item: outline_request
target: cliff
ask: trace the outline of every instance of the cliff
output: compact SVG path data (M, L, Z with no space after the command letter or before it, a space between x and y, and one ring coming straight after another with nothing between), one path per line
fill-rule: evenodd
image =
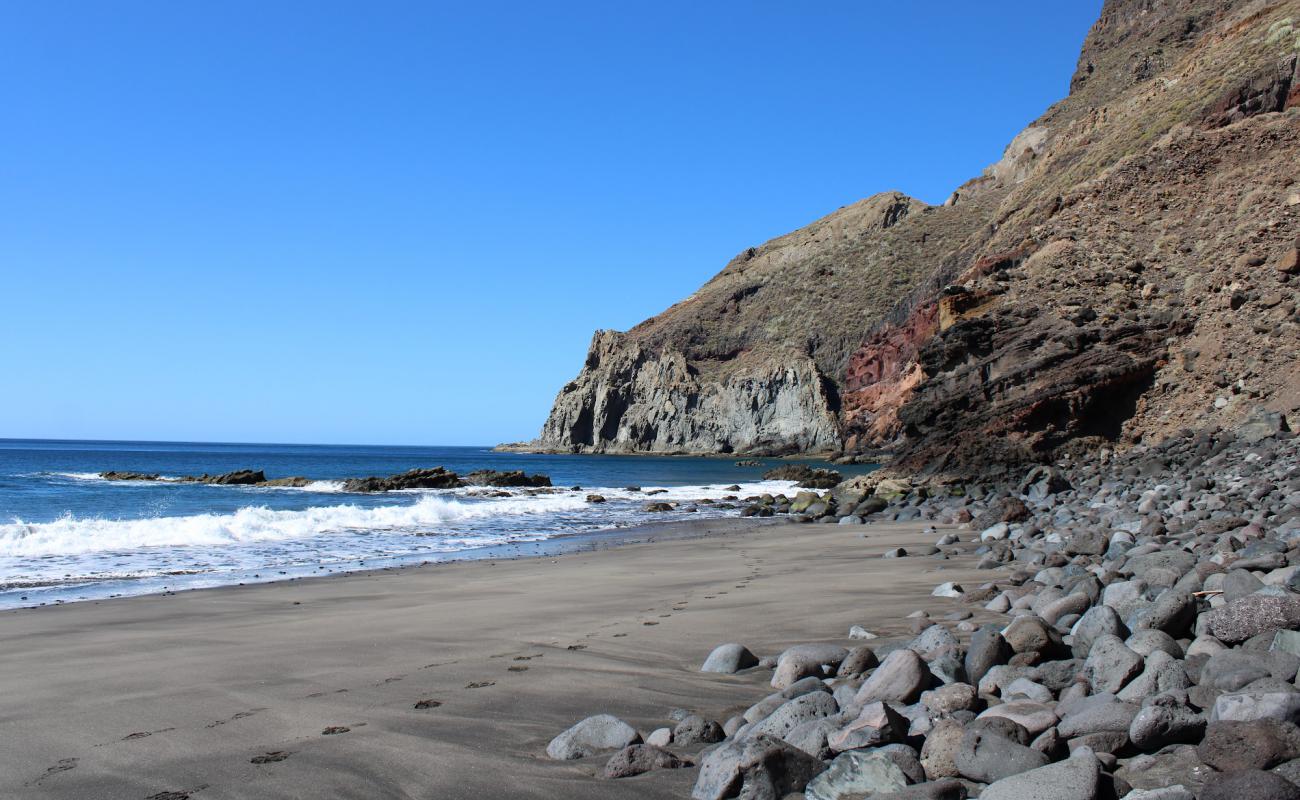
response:
M894 192L876 195L736 257L694 295L626 333L598 332L580 375L563 388L534 448L578 452L830 452L893 448L908 469L948 473L1050 458L1070 448L1159 438L1185 427L1236 423L1260 406L1293 414L1300 406L1300 341L1295 277L1300 215L1300 2L1206 2L1202 0L1108 0L1084 45L1068 95L1012 141L1003 158L936 208Z

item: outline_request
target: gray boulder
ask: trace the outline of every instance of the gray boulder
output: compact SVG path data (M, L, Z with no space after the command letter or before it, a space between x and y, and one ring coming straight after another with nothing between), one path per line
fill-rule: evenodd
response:
M1122 701L1133 703L1141 703L1146 698L1167 692L1187 689L1192 685L1182 662L1162 650L1156 650L1145 661L1143 671L1129 682L1116 696Z
M1199 742L1202 737L1207 723L1204 715L1187 706L1176 702L1169 696L1162 696L1140 709L1133 719L1128 731L1131 742L1140 749L1151 751L1158 750L1171 744Z
M1076 622L1071 630L1072 640L1071 649L1077 658L1086 658L1094 641L1105 634L1124 638L1129 632L1115 609L1108 605L1100 605L1090 609Z
M1300 788L1276 773L1259 770L1245 770L1224 775L1215 775L1208 779L1200 796L1201 800L1300 800Z
M823 692L812 692L789 700L765 718L753 724L746 736L768 735L777 738L783 738L792 730L805 722L830 716L838 712L838 705L833 696Z
M788 648L778 658L775 672L771 681L772 688L783 689L804 678L832 676L848 654L848 650L838 645L824 644L802 644Z
M810 780L827 768L823 762L784 742L766 735L742 741L729 741L708 752L702 761L698 778L692 791L693 800L723 800L730 797L781 798L790 793L802 791Z
M641 738L637 731L625 722L611 715L597 715L584 719L557 736L547 745L546 753L554 760L569 760L587 757L603 751L616 750L641 742Z
M1137 705L1116 701L1087 704L1077 711L1066 715L1057 727L1059 734L1066 738L1073 738L1089 734L1107 732L1122 732L1127 734L1134 719L1140 710Z
M1081 672L1094 693L1117 692L1132 678L1141 672L1144 662L1142 658L1124 645L1123 641L1117 636L1106 634L1100 637L1094 642Z
M1049 763L1049 759L1045 754L991 733L980 731L966 731L954 757L954 763L960 775L971 780L988 783L1041 767Z
M1268 718L1300 724L1300 693L1292 691L1286 692L1264 691L1246 691L1220 695L1215 701L1211 714L1211 721L1247 721Z
M973 634L965 658L965 669L968 681L973 685L978 685L983 677L995 666L1006 664L1013 654L1012 649L996 627L986 626L979 629Z
M1023 772L994 782L981 792L979 800L1096 800L1100 795L1100 764L1094 754L1085 748L1079 748L1068 758L1058 763Z
M828 745L834 752L839 752L867 747L873 747L900 741L908 735L911 725L909 720L888 704L880 702L874 702L864 707L856 719L828 737Z
M1260 634L1281 629L1294 630L1300 627L1300 596L1287 593L1283 595L1252 594L1230 602L1203 615L1206 632L1226 644L1235 644Z
M712 651L702 666L701 671L705 672L725 674L731 674L758 664L758 658L744 646L736 643L727 643L719 646Z
M692 714L681 720L675 727L672 733L672 742L680 746L687 746L700 743L714 743L722 741L725 737L722 727L715 721L707 719L699 715Z
M910 784L902 769L884 754L877 752L850 751L842 753L831 762L829 768L810 781L805 789L806 800L846 800L851 797L873 796L879 793L899 790Z
M958 780L946 779L943 780L918 784L894 791L871 795L870 800L966 800L967 796L966 786Z
M683 759L668 751L650 744L635 744L622 749L607 762L603 771L603 776L608 779L614 779L638 775L656 769L672 769L690 766L691 762Z
M859 689L855 699L857 703L865 705L874 701L885 701L909 704L915 701L930 684L932 677L925 663L918 654L909 649L899 649L890 653Z
M1265 769L1300 756L1300 730L1292 723L1267 718L1249 721L1217 721L1208 725L1203 740L1197 748L1197 754L1203 762L1222 772L1228 772L1247 769Z

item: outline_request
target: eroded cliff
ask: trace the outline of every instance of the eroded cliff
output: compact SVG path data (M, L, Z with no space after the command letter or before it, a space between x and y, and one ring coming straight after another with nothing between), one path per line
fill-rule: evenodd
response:
M1108 0L1082 51L1069 94L1014 139L1001 160L936 208L896 193L876 195L736 257L694 295L626 333L599 332L580 375L562 390L534 448L583 452L807 452L893 448L910 470L951 471L1051 457L1065 448L1160 437L1183 427L1234 423L1259 406L1292 413L1300 407L1300 329L1297 325L1295 266L1300 225L1300 2L1206 2L1202 0Z

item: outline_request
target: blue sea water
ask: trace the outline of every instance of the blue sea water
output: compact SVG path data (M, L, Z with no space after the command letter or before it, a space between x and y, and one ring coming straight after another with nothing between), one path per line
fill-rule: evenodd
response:
M486 447L422 447L0 440L0 608L4 608L279 579L407 563L472 557L479 552L505 552L559 537L688 516L687 511L645 512L648 495L627 488L666 489L652 499L677 501L697 509L689 518L736 514L695 500L723 497L725 485L740 484L740 495L788 489L791 484L761 480L767 467L740 467L731 459L637 456L587 456L497 453ZM549 475L557 491L539 493L510 488L508 497L477 488L361 494L342 492L341 480L437 465L462 474L478 469L519 470ZM97 476L104 470L132 471L172 476L222 473L239 469L262 469L268 478L302 476L314 482L303 488L270 488L183 483L105 481ZM603 494L609 502L588 504L589 493ZM836 467L842 471L868 471L870 467Z

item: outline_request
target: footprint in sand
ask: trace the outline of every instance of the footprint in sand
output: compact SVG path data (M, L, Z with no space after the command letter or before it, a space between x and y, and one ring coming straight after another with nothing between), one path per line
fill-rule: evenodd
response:
M331 726L326 728L322 731L322 735L334 735L343 734L351 731L351 728L344 726Z
M175 727L166 728L150 731L135 732L122 737L121 741L128 741L145 738L156 734L174 731Z
M245 711L238 712L229 718L212 722L206 725L207 728L213 728L233 722L242 719L250 717L268 709L264 708L256 708Z
M417 710L425 710L440 707L443 703L440 701L433 699L423 699L414 703L414 708Z
M250 763L258 765L280 762L288 758L292 753L289 751L271 751L254 757L250 759Z
M69 758L61 759L52 766L48 767L45 773L35 780L33 783L38 784L42 781L60 773L74 769L78 762L78 758Z
M198 792L207 787L205 784L194 789L188 790L181 790L163 791L146 797L145 800L189 800L192 794Z

